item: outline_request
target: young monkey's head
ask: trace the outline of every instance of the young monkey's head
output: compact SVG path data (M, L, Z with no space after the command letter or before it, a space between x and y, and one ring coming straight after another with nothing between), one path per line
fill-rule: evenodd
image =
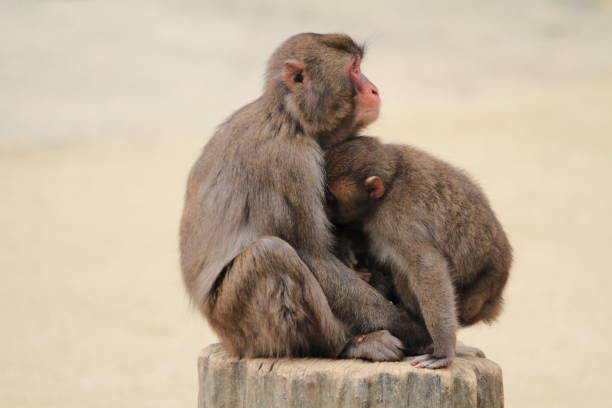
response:
M360 136L351 138L329 149L326 153L326 179L327 183L326 202L326 211L331 221L340 224L352 224L360 221L385 194L385 187L393 177L394 169L393 162L383 144L376 139L371 137Z

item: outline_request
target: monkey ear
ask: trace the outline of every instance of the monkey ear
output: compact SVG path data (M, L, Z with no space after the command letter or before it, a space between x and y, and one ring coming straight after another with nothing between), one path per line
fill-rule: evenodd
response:
M379 199L383 196L385 192L385 188L383 183L380 177L376 176L371 176L365 180L364 184L368 193L369 197L375 199Z
M286 85L289 89L291 91L298 87L304 86L309 80L305 72L305 65L299 61L293 60L289 60L285 62L284 69L283 80Z

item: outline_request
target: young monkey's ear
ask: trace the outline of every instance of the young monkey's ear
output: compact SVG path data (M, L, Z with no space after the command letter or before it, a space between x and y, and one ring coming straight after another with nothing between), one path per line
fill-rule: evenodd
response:
M370 198L379 199L383 196L385 192L385 188L383 183L380 177L376 176L371 176L366 179L364 183L366 189Z
M293 90L297 88L306 85L309 79L305 72L305 68L304 64L298 61L294 60L289 60L285 62L283 74L283 80L286 85L290 91L295 91Z

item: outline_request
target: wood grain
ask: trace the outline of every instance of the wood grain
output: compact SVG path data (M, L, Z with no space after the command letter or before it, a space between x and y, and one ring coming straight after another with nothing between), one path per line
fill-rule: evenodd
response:
M213 344L202 351L198 360L199 385L198 408L266 407L335 408L411 407L502 408L503 404L502 371L497 364L487 359L474 357L457 357L449 368L438 370L418 369L411 366L408 361L389 363L376 363L356 360L294 359L237 359L228 356L220 344Z

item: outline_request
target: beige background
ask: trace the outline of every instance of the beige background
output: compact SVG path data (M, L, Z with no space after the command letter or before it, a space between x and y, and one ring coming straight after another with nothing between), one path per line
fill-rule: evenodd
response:
M189 305L178 274L177 229L187 171L208 137L228 114L259 95L267 55L288 35L302 31L347 32L370 45L363 69L383 93L383 115L368 131L386 140L414 144L466 169L482 184L514 244L516 259L506 297L506 310L497 324L462 331L462 340L481 347L504 368L507 407L604 407L610 405L611 340L612 226L612 8L607 1L475 0L367 2L330 0L290 5L283 1L167 2L21 1L0 2L0 399L1 407L194 407L196 395L196 354L216 338Z

